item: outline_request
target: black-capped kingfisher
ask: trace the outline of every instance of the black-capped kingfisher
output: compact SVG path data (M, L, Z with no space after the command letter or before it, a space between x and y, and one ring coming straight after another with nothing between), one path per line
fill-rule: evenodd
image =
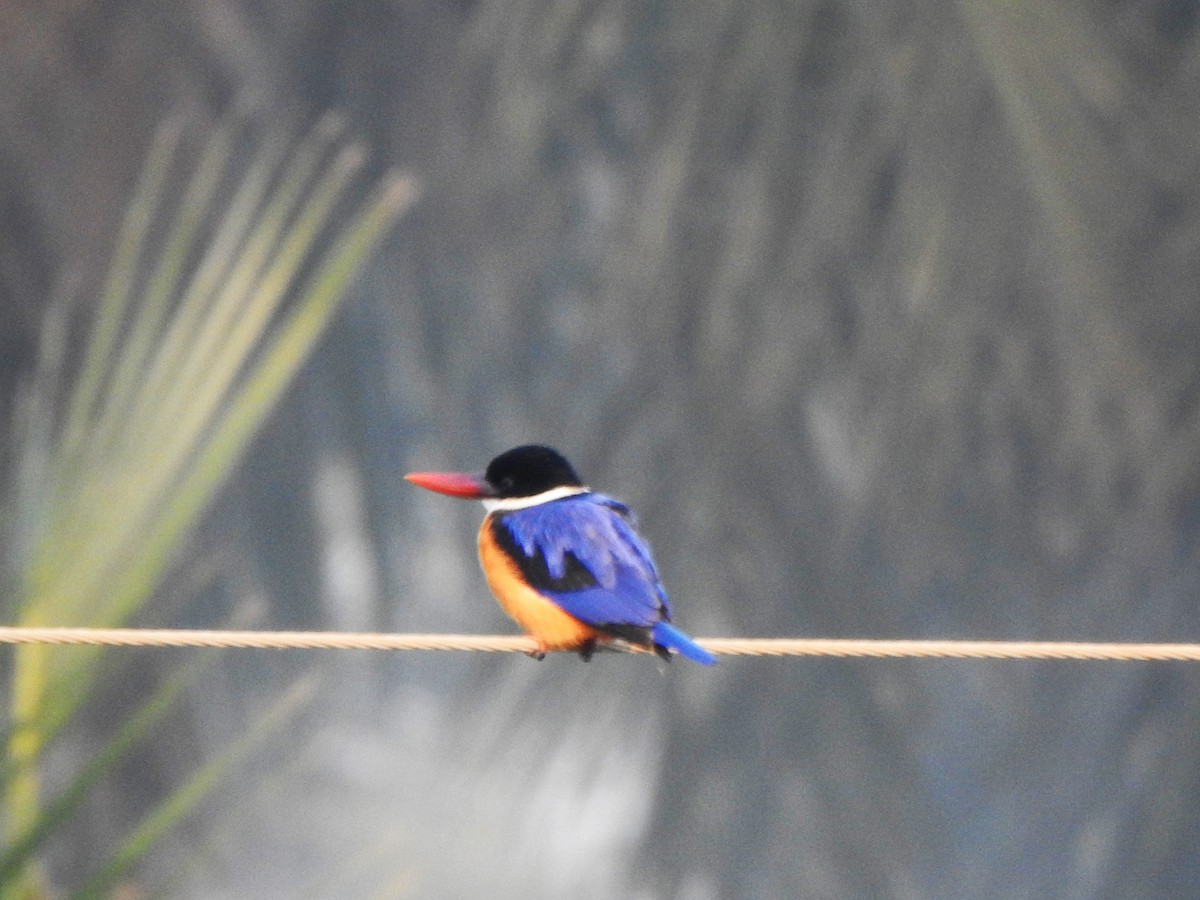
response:
M562 454L548 447L528 444L508 451L493 459L482 476L460 473L411 473L404 477L420 487L454 497L482 500L487 512L478 535L479 558L490 588L503 608L537 644L537 659L549 651L578 651L586 661L598 646L631 646L653 651L668 660L672 650L700 664L712 665L715 657L670 623L670 607L648 547L636 530L635 516L623 503L588 489Z

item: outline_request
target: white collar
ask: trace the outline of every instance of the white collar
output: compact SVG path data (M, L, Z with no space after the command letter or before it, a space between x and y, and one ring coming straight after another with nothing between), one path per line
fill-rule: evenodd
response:
M481 500L487 512L502 511L513 511L531 507L566 497L573 496L589 492L589 488L582 486L560 486L529 497L501 498L488 498Z

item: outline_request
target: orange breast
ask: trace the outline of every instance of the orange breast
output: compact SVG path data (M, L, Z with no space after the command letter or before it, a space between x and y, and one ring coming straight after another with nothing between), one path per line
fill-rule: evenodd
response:
M516 564L496 543L492 530L492 520L490 514L484 521L479 532L478 543L481 563L490 588L502 607L539 645L542 651L578 649L589 640L603 636L594 629L568 614L525 583Z

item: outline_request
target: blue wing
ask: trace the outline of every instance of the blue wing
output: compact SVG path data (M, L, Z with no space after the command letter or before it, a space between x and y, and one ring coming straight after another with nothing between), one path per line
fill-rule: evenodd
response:
M514 555L531 585L571 615L592 626L628 626L649 628L670 616L668 601L646 544L636 532L632 515L622 503L602 495L586 493L503 514L497 522L498 537L517 551Z

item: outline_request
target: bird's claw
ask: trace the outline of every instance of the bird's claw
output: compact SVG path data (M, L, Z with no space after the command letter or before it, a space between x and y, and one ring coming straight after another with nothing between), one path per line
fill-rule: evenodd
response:
M545 644L539 641L537 646L534 650L527 651L527 655L534 660L541 661L546 657L548 648Z

